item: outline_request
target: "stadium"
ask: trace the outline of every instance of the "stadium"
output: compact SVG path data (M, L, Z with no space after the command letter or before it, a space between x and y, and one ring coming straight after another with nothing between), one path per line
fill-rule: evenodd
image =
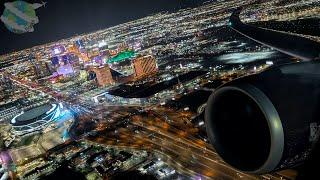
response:
M22 112L18 115L14 117L11 121L12 128L12 132L17 135L22 135L42 130L43 129L56 120L61 116L61 112L63 108L62 104L56 105L58 104L46 104L32 109L25 112Z

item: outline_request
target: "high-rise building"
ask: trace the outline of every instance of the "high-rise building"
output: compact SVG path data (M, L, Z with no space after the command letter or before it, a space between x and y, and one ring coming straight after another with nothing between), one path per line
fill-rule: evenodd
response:
M150 56L145 56L137 57L137 58L133 60L134 74L134 79L138 80L139 79L144 78L157 73L158 71L158 67L156 59L153 56L149 55Z
M34 70L37 77L37 78L41 78L49 76L51 73L50 66L47 62L41 61L34 61L32 62L33 68Z
M12 82L9 78L4 75L0 74L0 98L1 102L8 98L9 97L13 95L14 91L14 86Z
M109 85L114 84L114 81L112 76L111 71L108 65L104 65L106 66L94 67L89 67L89 71L93 71L96 75L97 81L99 86L105 86Z
M29 56L29 60L32 65L32 68L36 77L37 78L39 79L50 75L51 73L51 71L49 67L49 64L41 59L41 57L38 53L36 54L32 54Z

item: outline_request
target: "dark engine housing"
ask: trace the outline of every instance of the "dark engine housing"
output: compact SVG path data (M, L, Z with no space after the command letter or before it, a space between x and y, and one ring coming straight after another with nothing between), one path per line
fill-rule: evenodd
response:
M299 63L288 64L270 68L258 74L244 77L228 83L218 88L210 97L207 103L205 115L207 132L210 141L223 160L235 168L247 173L260 174L266 173L295 166L304 162L310 155L314 146L318 139L320 130L320 63L315 61Z

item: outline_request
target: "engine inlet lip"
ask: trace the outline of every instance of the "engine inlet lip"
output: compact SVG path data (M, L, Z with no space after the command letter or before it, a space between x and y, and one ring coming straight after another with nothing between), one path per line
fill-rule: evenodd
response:
M237 169L245 173L256 174L264 174L273 171L277 167L281 160L284 149L284 132L280 117L276 109L268 97L259 89L253 85L249 84L237 84L233 85L224 86L216 90L209 98L205 112L205 119L207 126L206 125L209 141L215 146L215 135L209 127L212 127L212 108L214 108L215 98L219 96L223 93L227 91L238 91L251 98L258 106L264 115L268 125L270 134L270 149L268 157L264 164L262 166L251 171L245 171Z

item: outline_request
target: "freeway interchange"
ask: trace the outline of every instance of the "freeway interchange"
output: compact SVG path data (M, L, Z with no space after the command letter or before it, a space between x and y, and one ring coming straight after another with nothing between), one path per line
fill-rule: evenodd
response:
M200 176L205 179L283 179L284 177L279 174L271 174L260 176L249 175L234 169L222 161L216 153L211 145L198 135L199 129L192 124L190 120L194 114L182 111L177 111L167 107L156 106L152 107L148 107L143 110L139 107L133 108L117 107L108 107L108 116L98 121L91 133L86 133L82 138L90 143L108 146L141 150L157 154L158 157L181 173L191 177L196 177ZM81 118L80 125L83 128L88 121L93 121L90 115L88 118ZM102 107L99 111L103 112L107 110ZM75 127L74 131L78 130Z

